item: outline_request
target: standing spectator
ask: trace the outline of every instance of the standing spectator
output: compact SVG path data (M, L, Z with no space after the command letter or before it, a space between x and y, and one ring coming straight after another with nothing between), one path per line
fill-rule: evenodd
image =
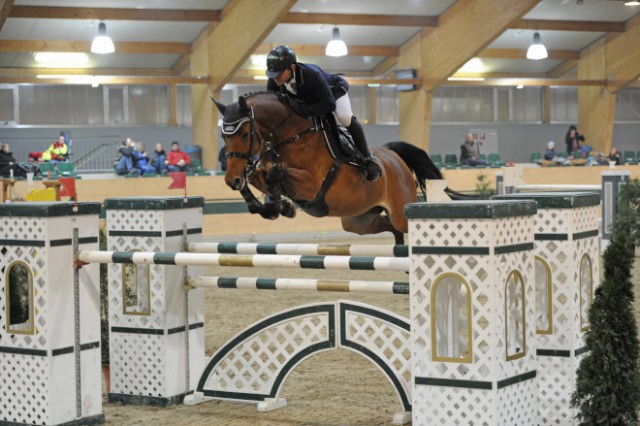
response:
M620 164L620 156L617 149L618 148L612 147L609 156L609 161L611 162L615 162L616 166Z
M170 172L187 171L189 170L188 165L192 162L188 154L181 150L178 142L174 141L171 145L171 150L169 153L165 162L167 168Z
M132 154L133 158L134 170L136 174L138 173L142 175L155 172L155 168L149 164L149 159L148 155L145 150L144 145L140 142L135 143L135 148Z
M465 138L465 142L461 146L460 163L465 164L470 166L483 165L488 165L487 161L483 159L479 158L478 152L474 144L473 135L470 133L468 133Z
M130 138L126 138L118 149L116 154L116 158L114 162L114 166L116 174L121 175L125 175L129 173L133 170L133 153L135 142Z
M586 140L584 136L578 132L576 125L571 125L568 130L565 139L566 145L566 149L567 153L571 156L574 151L578 151L580 147L580 142L584 142Z
M26 171L20 167L13 155L8 144L2 143L0 146L0 176L7 177L11 177L11 171L13 171L13 177L26 177Z
M165 166L166 154L161 144L157 143L155 146L155 150L151 153L150 165L153 166L157 174L161 174L166 168Z

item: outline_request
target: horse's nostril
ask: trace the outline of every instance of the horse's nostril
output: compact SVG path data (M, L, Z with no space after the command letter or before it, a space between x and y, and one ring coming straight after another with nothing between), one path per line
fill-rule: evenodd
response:
M240 178L236 178L233 182L232 185L233 185L233 189L237 189L236 190L240 188L241 182Z

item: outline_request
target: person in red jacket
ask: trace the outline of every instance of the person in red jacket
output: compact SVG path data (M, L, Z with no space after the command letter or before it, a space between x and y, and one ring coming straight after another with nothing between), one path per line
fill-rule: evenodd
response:
M191 162L191 160L188 154L181 150L178 142L174 141L171 145L171 151L169 152L165 161L168 171L173 172L188 171L188 167Z

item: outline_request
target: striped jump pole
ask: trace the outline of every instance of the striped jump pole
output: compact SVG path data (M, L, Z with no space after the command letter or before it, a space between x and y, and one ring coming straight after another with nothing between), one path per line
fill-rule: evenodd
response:
M195 288L245 289L262 290L316 291L321 292L341 292L387 294L409 294L409 282L381 281L342 280L320 279L274 278L240 277L198 276L188 276L186 282L187 286Z
M408 257L409 253L408 246L404 245L380 245L336 244L320 244L266 243L229 243L217 242L209 243L196 242L188 244L187 251L194 253L246 254L244 255L255 254L302 255L331 255L354 256Z
M78 251L77 260L87 263L144 264L176 265L185 266L219 266L242 267L276 267L310 269L365 270L409 272L409 258L380 257L328 256L280 255L237 255L206 253L198 253L136 252L102 251Z

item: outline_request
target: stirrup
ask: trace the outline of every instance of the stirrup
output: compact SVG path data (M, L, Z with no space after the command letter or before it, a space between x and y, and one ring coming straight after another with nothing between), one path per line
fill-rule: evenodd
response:
M381 174L381 170L379 166L372 155L368 157L365 157L364 162L365 177L367 181L374 181L379 178Z

